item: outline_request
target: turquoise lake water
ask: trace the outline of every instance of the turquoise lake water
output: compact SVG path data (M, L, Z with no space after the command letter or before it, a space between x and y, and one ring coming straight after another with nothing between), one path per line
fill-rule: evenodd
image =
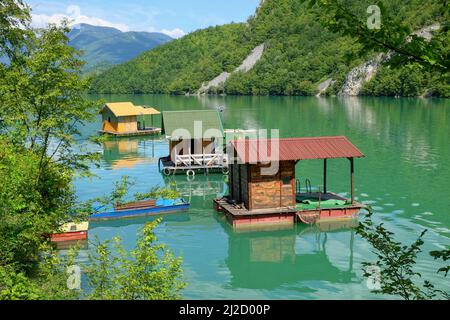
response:
M88 146L103 153L100 169L93 167L94 179L77 179L76 184L77 195L83 200L102 195L112 190L112 184L126 174L137 182L130 192L146 191L153 186L175 183L177 189L193 204L187 213L166 216L156 231L158 238L184 259L183 267L188 285L182 296L188 299L351 299L388 298L371 293L362 274L361 262L372 261L371 247L346 225L323 228L296 225L292 230L235 233L211 205L213 199L227 193L226 179L223 175L197 176L194 181L188 181L186 177L164 178L158 171L157 159L168 155L168 144L164 137L113 138L102 146ZM375 210L376 221L385 223L399 241L410 243L425 229L429 230L425 237L424 253L420 255L417 269L425 277L440 284L442 289L450 291L450 283L435 272L441 265L428 256L427 252L444 248L450 244L450 101L444 100L370 98L237 97L180 97L156 95L116 95L100 97L107 101L131 101L137 105L149 105L161 110L213 109L224 105L222 116L225 128L258 129L280 129L280 137L346 135L367 157L356 161L356 194L359 201L371 205ZM152 218L91 224L90 237L105 240L120 235L126 248L133 249L139 229ZM329 164L329 190L345 195L349 191L348 160L332 160ZM301 162L297 167L297 175L311 180L313 187L321 185L322 161ZM88 125L82 130L85 136L96 133L101 127L100 117L97 122Z

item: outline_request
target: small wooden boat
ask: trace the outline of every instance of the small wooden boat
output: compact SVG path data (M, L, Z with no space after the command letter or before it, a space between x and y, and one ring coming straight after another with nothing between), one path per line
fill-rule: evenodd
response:
M166 199L162 200L149 200L129 203L124 205L116 206L114 211L98 213L92 214L89 218L89 220L94 221L111 220L120 219L131 218L155 215L175 212L187 210L189 208L190 204L183 199L178 199L172 200Z
M61 231L63 232L50 235L50 241L56 243L66 242L83 241L87 240L88 236L88 232L89 224L88 222L83 222L79 223L69 223L62 226Z

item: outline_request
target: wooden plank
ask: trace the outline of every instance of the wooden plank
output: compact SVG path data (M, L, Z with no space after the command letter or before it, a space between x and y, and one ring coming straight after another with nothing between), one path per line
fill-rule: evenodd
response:
M115 209L119 211L122 210L126 210L139 208L150 207L156 207L156 200L148 200L146 201L134 202L118 206L115 207Z

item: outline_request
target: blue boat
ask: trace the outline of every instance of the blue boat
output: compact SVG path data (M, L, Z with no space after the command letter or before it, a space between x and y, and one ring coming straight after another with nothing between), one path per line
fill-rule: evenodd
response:
M190 203L186 202L183 198L173 200L171 199L167 199L151 200L131 203L121 206L117 206L114 211L97 213L90 215L89 220L92 221L113 220L131 218L164 214L168 213L172 213L189 209Z

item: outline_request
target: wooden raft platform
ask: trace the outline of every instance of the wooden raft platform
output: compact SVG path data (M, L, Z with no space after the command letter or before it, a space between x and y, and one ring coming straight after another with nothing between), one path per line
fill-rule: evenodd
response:
M359 213L365 206L362 204L355 202L351 204L339 205L332 207L327 207L301 208L300 203L295 207L290 207L263 209L248 210L243 207L229 203L227 198L214 200L214 205L216 210L224 213L228 221L235 229L239 229L266 226L292 225L297 222L301 222L307 224L314 224L326 221L356 219ZM336 200L347 201L349 200L333 193L320 194L320 198L324 201L331 200ZM313 193L303 194L297 194L297 197L303 197L312 198L319 197L318 193Z
M295 220L296 209L294 207L290 208L265 209L261 209L249 211L246 208L238 207L232 204L228 203L227 199L214 199L214 205L216 210L224 213L229 223L236 229L249 229L253 227L274 226L291 226L294 224Z
M127 132L117 132L100 130L99 132L102 134L105 134L114 136L119 137L134 136L153 135L157 135L161 134L162 129L160 128L151 128L153 129L148 129L135 131Z

